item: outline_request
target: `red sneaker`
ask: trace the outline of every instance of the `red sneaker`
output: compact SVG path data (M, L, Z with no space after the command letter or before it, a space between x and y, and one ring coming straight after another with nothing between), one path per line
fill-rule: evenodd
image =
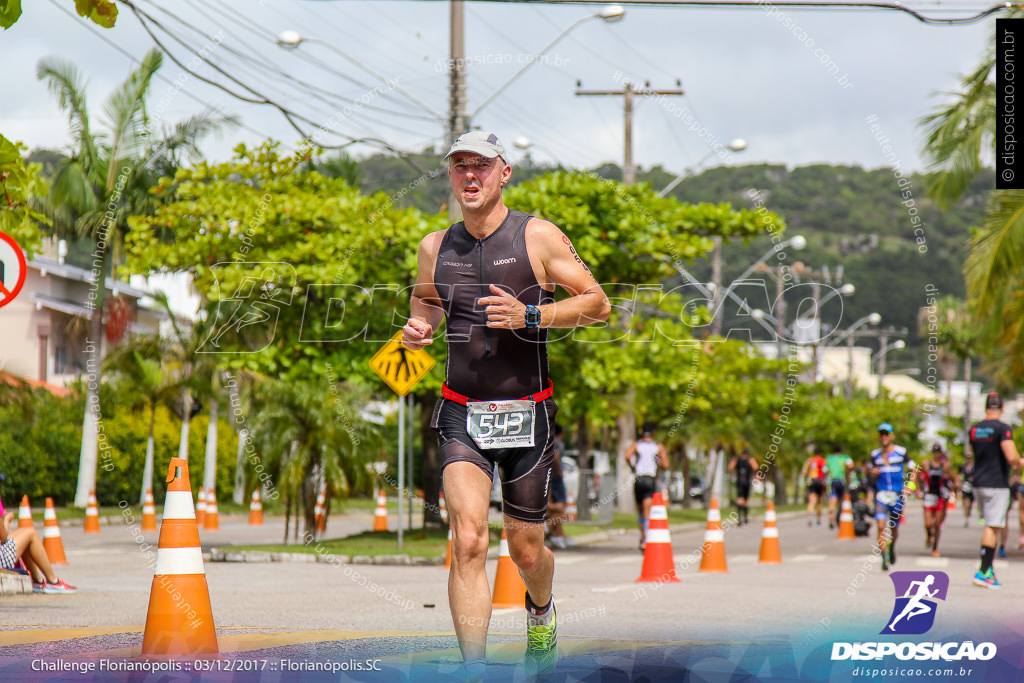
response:
M63 579L59 579L54 583L46 582L42 592L49 594L70 593L77 592L78 588L67 584Z

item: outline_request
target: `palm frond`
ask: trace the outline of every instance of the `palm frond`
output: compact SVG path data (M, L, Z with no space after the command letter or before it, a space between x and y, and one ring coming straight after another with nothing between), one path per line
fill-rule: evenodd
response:
M96 163L98 155L93 136L91 132L85 90L87 84L74 64L69 61L51 57L47 57L37 63L36 75L38 80L45 81L49 90L57 96L60 108L67 111L72 135L76 143L76 150L88 170Z
M999 293L1005 290L1008 284L1024 270L1024 191L1020 190L994 191L992 209L981 227L972 238L964 269L969 295L979 314L985 316L992 310Z
M140 64L111 95L105 104L104 109L112 135L109 151L109 157L111 161L111 173L108 173L107 191L112 190L115 176L112 172L118 161L139 156L146 145L146 138L148 123L145 106L145 98L153 77L162 64L162 53L152 48L143 58Z

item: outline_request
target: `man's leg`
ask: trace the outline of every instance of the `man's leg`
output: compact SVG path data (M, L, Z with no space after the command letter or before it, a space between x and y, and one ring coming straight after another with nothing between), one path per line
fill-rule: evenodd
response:
M13 531L10 536L14 538L17 555L22 558L33 579L37 579L39 573L50 583L56 583L57 579L38 535L34 528L20 528Z
M553 554L543 543L543 524L532 524L505 516L505 524L510 557L517 566L525 584L531 600L537 607L546 607L550 601L554 564Z
M487 519L491 480L477 465L466 462L453 462L443 469L443 482L452 533L453 560L449 576L449 602L457 638L465 661L485 658L487 632L491 611L491 596L485 570L485 563L489 540ZM536 526L543 542L543 524Z

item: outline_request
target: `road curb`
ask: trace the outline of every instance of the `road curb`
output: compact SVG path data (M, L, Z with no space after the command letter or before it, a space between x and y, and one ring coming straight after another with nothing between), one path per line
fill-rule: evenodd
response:
M33 593L31 577L9 570L0 570L0 595L7 595L28 594Z
M211 562L251 562L256 563L279 562L372 565L403 566L431 566L444 564L444 557L430 557L412 556L405 554L381 555L376 556L360 555L353 556L328 553L298 553L255 551L234 551L229 549L211 548L203 553L204 560Z

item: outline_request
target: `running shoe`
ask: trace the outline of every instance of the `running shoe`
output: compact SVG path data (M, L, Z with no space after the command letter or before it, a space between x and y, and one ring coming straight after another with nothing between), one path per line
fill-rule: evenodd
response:
M556 617L555 608L552 603L552 613L550 623L546 626L527 626L527 644L524 661L524 669L529 680L541 681L553 671L558 658L556 627Z
M46 582L42 591L47 594L51 594L72 593L77 592L78 588L67 584L63 579L59 579L54 583Z
M881 567L882 571L888 571L889 567L889 564L885 553L883 553L881 557Z
M935 550L932 550L932 557L940 557L939 551L937 549L933 549Z
M888 559L890 565L894 565L896 561L896 557L895 552L894 543L890 543L888 546Z
M1005 548L1005 546L999 546L997 554L999 558L1006 558L1007 556Z
M38 582L34 580L32 582L32 588L34 593L40 593L44 592L45 584L45 578L44 581Z
M991 589L997 589L1001 588L1001 583L996 578L993 571L990 568L986 574L979 571L974 575L973 584Z

